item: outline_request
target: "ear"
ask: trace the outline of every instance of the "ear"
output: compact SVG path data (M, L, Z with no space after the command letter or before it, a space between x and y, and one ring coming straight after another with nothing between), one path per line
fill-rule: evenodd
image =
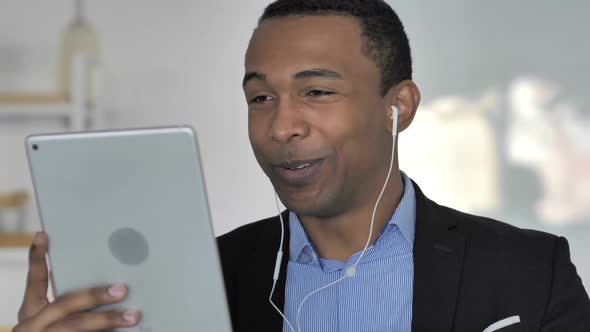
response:
M411 80L404 80L389 90L386 96L387 100L389 100L389 106L395 106L399 109L398 122L398 133L404 131L410 125L413 120L421 99L421 94L416 84ZM392 113L390 109L387 118L390 120ZM394 130L390 121L389 127L390 131Z

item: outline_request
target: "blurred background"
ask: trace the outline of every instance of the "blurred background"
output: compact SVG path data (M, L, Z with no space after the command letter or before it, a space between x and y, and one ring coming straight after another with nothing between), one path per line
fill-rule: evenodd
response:
M28 134L63 131L187 124L194 126L198 132L215 231L219 234L275 213L272 188L256 163L247 138L247 108L241 89L244 55L250 35L268 0L244 0L210 1L103 0L73 1L0 0L0 295L0 326L14 325L26 275L26 251L31 233L40 228L34 201L23 142ZM541 230L568 237L574 261L587 287L590 283L590 114L586 80L589 75L590 43L587 38L590 22L583 17L590 9L590 4L581 0L563 2L535 0L480 2L465 0L403 0L388 1L401 17L410 38L414 57L415 78L424 98L413 125L400 136L400 167L420 184L425 193L438 202L471 213L487 215L521 227Z

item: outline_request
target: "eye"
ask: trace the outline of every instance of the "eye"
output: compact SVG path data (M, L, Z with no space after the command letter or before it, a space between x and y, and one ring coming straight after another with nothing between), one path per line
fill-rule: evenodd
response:
M255 97L250 100L250 103L262 103L273 100L272 99L272 97L267 95L260 95Z
M333 95L334 93L335 92L321 90L313 89L315 90L311 90L306 94L309 96L315 97Z

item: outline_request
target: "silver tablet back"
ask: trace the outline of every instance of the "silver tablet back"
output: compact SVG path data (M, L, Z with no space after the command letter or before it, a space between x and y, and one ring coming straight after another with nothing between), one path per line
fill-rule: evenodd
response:
M213 234L196 138L193 130L187 127L165 128L31 136L27 138L26 145L42 226L49 236L50 244L48 255L54 278L54 289L58 295L71 290L115 282L123 282L129 284L129 296L122 304L101 309L122 308L137 308L143 312L141 326L125 331L161 332L206 331L231 332L230 322L216 242Z

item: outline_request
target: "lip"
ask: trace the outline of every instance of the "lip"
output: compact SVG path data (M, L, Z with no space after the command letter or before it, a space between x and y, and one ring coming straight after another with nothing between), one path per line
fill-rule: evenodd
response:
M291 185L298 186L305 185L313 182L319 174L324 161L324 159L315 159L313 160L306 160L290 161L284 162L274 165L273 169L275 174L284 182ZM296 170L289 169L289 167L295 167L308 163L311 165L300 170L294 169Z

